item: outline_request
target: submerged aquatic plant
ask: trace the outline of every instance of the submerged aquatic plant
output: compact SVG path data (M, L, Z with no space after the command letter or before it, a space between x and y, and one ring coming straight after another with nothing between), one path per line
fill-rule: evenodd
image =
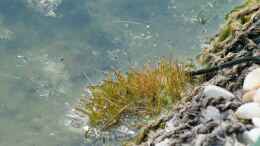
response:
M160 113L162 109L168 105L171 105L180 99L183 92L187 84L190 80L190 76L186 73L184 65L182 65L172 61L161 60L158 64L152 65L145 65L143 69L140 70L136 69L131 69L125 74L119 71L115 71L107 76L101 83L97 85L93 85L88 87L92 95L85 97L83 101L77 109L78 110L84 113L89 117L91 124L95 126L100 125L105 126L102 128L107 128L115 124L125 115L141 116L146 115L152 116Z

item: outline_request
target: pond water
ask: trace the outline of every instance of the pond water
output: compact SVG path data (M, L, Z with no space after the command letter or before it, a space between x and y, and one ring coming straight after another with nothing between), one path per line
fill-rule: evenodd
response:
M76 146L99 145L120 145L115 142L104 138L95 140L84 140L83 134L70 128L66 124L66 115L73 105L79 98L87 84L99 81L107 71L114 69L126 70L130 66L139 66L144 62L153 58L163 56L179 59L190 59L200 52L201 44L216 32L218 27L224 20L224 15L243 0L114 0L0 0L0 146Z

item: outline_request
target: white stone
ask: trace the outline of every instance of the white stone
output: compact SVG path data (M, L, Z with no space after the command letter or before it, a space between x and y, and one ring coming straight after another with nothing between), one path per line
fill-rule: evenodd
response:
M256 69L250 72L246 77L244 81L243 88L245 90L251 90L257 87L259 87L260 83L260 68Z
M209 85L205 86L203 93L205 96L210 97L220 97L231 98L235 96L230 92L223 88L213 85Z
M256 128L252 129L250 131L246 131L244 134L244 137L247 142L252 143L256 143L257 141L260 137L260 128Z
M260 103L260 89L257 89L253 97L254 102Z
M239 118L244 119L251 119L257 117L259 117L260 119L260 104L258 103L250 102L252 103L246 103L238 108L236 112L236 114Z
M255 127L260 128L260 118L256 117L254 118L252 118L252 123L253 123Z

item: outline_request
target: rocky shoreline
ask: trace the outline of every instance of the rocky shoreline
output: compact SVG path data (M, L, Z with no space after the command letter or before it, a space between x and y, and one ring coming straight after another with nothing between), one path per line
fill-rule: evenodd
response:
M203 83L200 87L196 88L190 96L184 102L174 109L172 114L161 118L156 122L143 128L140 133L136 138L134 143L128 143L128 145L157 146L224 146L245 146L253 143L256 141L250 141L252 138L245 137L245 133L254 128L255 126L250 119L243 119L237 117L237 109L247 102L242 98L246 91L243 87L244 80L249 73L260 66L251 62L246 62L213 73L207 74ZM219 34L212 39L207 48L205 48L199 57L200 63L209 67L219 65L228 62L237 58L260 56L260 3L257 1L247 1L245 4L231 12L228 16L227 22Z

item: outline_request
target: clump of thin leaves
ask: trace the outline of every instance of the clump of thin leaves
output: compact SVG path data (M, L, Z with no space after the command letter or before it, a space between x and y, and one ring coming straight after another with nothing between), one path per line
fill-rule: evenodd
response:
M145 116L147 115L152 116L160 113L163 108L174 103L180 99L183 92L187 84L190 80L190 76L186 74L184 65L178 64L171 61L161 60L158 64L152 65L145 65L143 69L130 69L127 73L123 73L119 71L111 72L100 84L87 87L91 92L91 96L86 98L77 109L84 113L89 117L90 121L94 126L101 125L107 128L117 123L121 119L123 115Z

